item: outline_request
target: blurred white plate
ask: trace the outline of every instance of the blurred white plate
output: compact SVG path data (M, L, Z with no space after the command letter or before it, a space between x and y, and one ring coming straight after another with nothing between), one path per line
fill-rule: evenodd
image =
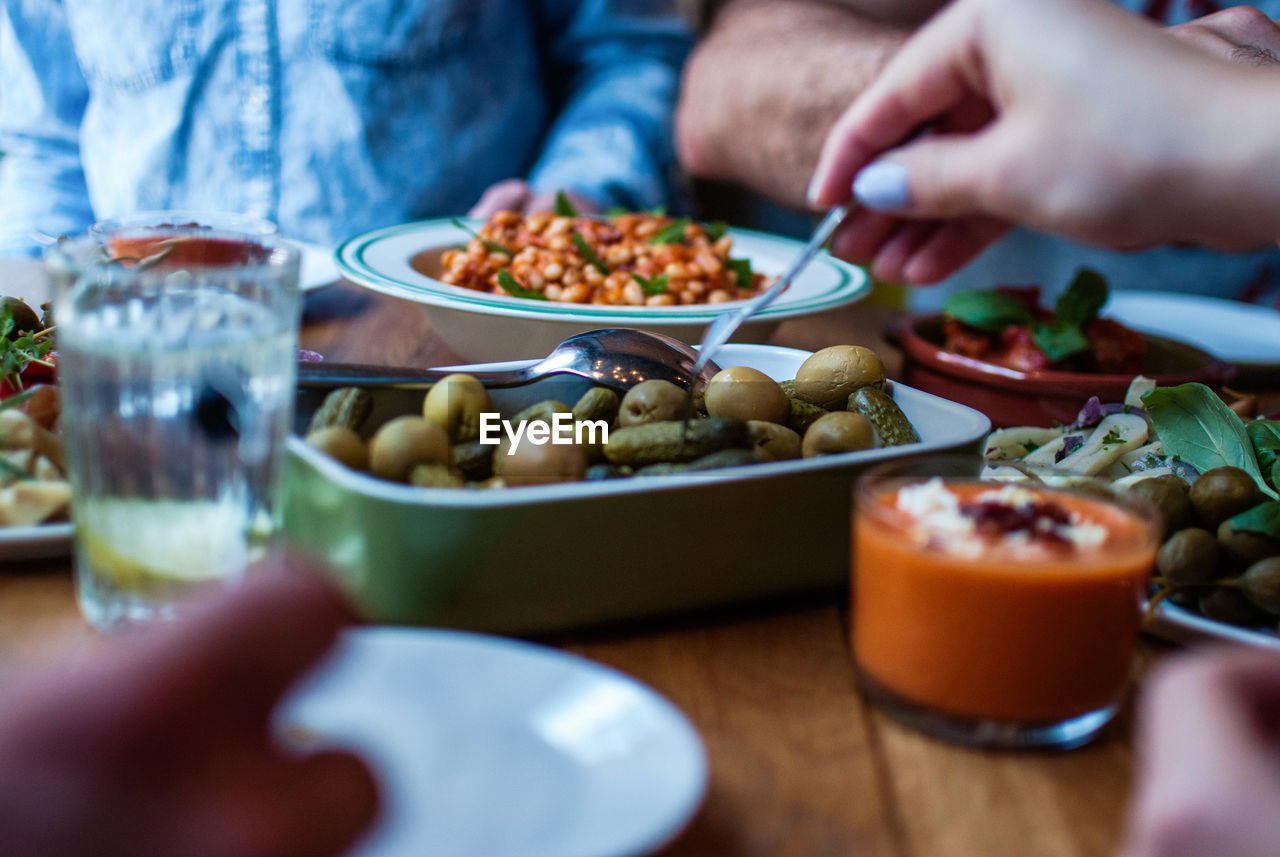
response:
M1119 291L1111 294L1102 314L1135 329L1166 336L1196 345L1222 360L1239 366L1260 368L1274 365L1280 368L1280 313L1267 307L1211 297L1178 293L1134 291Z
M1212 620L1167 602L1163 602L1156 609L1155 614L1144 629L1157 636L1170 641L1185 644L1204 642L1231 642L1280 651L1280 636L1270 630L1246 628Z
M61 522L29 526L9 527L0 527L0 561L10 561L40 559L65 556L70 553L73 535L73 525L68 522Z
M290 240L299 250L301 255L300 266L299 287L305 291L322 287L342 279L336 265L332 249L312 243Z
M450 631L383 627L348 631L334 654L286 702L276 717L285 734L315 735L317 745L353 748L368 760L382 784L383 812L380 822L356 850L355 857L399 857L434 854L462 857L619 857L649 853L665 844L682 829L702 801L708 776L704 749L694 729L677 709L653 691L618 672L561 651L510 639Z

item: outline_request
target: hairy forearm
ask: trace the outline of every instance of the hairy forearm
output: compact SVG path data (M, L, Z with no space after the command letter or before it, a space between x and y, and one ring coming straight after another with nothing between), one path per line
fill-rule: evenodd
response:
M842 6L820 0L732 0L720 14L686 67L677 115L677 140L683 164L693 175L741 183L783 204L798 208L805 207L805 191L828 128L895 52L910 32L908 27L878 23Z

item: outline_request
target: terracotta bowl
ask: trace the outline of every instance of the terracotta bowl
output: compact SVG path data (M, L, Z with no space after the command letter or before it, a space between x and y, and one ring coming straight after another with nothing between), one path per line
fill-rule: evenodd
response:
M1133 374L1105 374L1049 370L1029 372L1018 371L943 350L942 315L931 315L906 318L888 332L889 339L905 353L901 378L906 384L972 407L985 413L996 427L1023 425L1047 426L1072 422L1086 401L1096 395L1105 403L1122 401ZM1196 381L1216 386L1230 379L1231 368L1200 349L1172 339L1144 334L1147 346L1142 373L1164 386Z

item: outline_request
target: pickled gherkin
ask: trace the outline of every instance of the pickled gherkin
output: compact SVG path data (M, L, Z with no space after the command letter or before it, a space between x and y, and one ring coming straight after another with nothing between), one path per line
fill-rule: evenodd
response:
M912 424L894 400L881 390L870 386L859 388L849 399L849 410L859 413L871 421L879 436L882 446L889 447L919 442L919 438Z
M373 409L372 395L366 390L355 387L343 387L334 390L327 395L319 408L315 411L309 424L308 433L331 427L342 427L357 431Z
M614 429L603 451L610 462L638 467L661 462L679 463L692 461L713 452L732 447L750 447L751 441L746 422L728 418L706 418L686 423L680 420L657 422Z

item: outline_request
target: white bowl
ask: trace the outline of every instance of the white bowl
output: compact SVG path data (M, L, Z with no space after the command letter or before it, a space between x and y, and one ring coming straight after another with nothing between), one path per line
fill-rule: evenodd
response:
M347 240L336 251L337 266L345 278L363 287L422 305L435 331L450 349L467 361L508 360L543 356L569 336L590 330L612 327L628 327L659 332L696 345L709 321L737 303L664 307L605 306L538 301L486 293L449 285L422 272L438 272L443 251L466 243L470 236L447 218L403 224L367 232ZM864 297L871 285L864 271L823 253L818 256L776 301L738 331L734 342L759 342L768 337L780 320L812 315L838 308ZM749 258L755 270L770 275L780 275L803 245L791 239L748 230L730 229L736 257ZM478 230L481 221L465 221Z

